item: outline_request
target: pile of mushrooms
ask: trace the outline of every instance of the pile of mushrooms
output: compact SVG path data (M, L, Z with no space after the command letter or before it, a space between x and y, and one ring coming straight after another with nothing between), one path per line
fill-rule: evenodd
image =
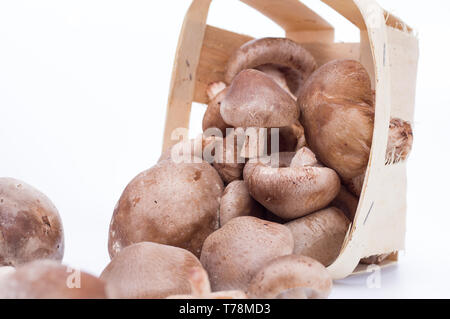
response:
M351 60L337 60L318 66L313 56L299 44L284 38L264 38L247 42L231 56L222 82L211 83L206 91L210 100L203 119L204 134L196 140L180 142L162 154L157 164L136 176L126 187L117 203L110 223L108 248L111 259L99 278L78 271L77 278L83 282L82 289L69 289L67 267L61 264L64 246L63 229L57 210L47 197L30 186L13 179L0 179L0 267L0 298L216 298L326 298L331 292L332 280L326 268L336 260L353 220L362 190L373 134L375 97L368 73L359 62ZM406 159L412 146L412 129L409 123L400 119L391 119L385 164L392 164ZM388 258L389 254L365 257L361 262L378 263Z

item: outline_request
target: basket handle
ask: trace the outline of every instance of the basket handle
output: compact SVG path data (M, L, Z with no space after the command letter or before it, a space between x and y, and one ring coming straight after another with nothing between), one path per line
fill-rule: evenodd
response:
M163 141L163 151L175 143L171 138L172 133L178 128L188 128L192 103L195 89L195 80L196 72L199 62L206 26L206 21L211 0L193 0L184 19L177 46L170 87L167 109L165 127Z

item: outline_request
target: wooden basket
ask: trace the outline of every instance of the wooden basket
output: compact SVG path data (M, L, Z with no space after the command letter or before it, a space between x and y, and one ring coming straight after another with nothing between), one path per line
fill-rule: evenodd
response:
M413 123L418 54L418 41L410 27L384 10L373 0L322 0L360 29L360 43L334 43L334 28L321 17L297 0L240 0L269 18L282 27L286 33L286 37L300 43L313 54L319 65L335 59L348 58L359 60L370 73L373 87L376 91L376 104L373 142L367 171L355 219L348 233L339 256L335 262L328 268L334 279L344 278L355 271L361 258L376 254L391 253L390 258L384 264L395 263L398 257L397 252L404 249L406 226L406 163L402 162L391 165L385 165L385 155L390 117L398 117ZM206 21L211 0L193 0L184 21L176 54L170 90L164 136L164 149L172 145L171 134L174 129L188 127L192 102L207 103L206 87L209 83L224 80L224 72L228 58L236 49L253 38L207 25Z

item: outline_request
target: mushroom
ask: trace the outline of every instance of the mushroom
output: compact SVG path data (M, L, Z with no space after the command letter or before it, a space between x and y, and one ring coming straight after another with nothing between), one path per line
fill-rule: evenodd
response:
M62 260L64 249L64 243L63 226L58 211L51 201L42 193L33 187L25 183L15 179L9 178L0 178L0 266L17 266L38 259L47 259Z
M230 220L237 217L244 216L252 216L262 218L264 214L265 209L249 195L248 189L244 181L240 180L236 180L227 185L221 199L220 203L219 224L221 228L224 225Z
M369 265L374 264L379 264L385 260L391 255L389 254L382 254L378 255L374 255L369 257L363 258L360 261L360 263Z
M152 299L165 298L171 295L192 293L188 279L192 267L202 267L199 261L193 254L186 250L179 248L155 243L145 242L141 242L127 247L120 251L112 260L103 271L100 278L105 281L109 295L113 298L140 299Z
M344 185L341 185L340 191L339 192L335 199L331 202L331 205L338 208L345 213L345 214L350 221L353 221L358 207L359 201L359 199L349 192Z
M86 273L72 269L53 260L36 260L29 263L18 266L15 271L8 274L0 279L0 299L103 299L108 297L104 283L98 278Z
M308 144L325 165L336 170L341 177L347 181L364 174L367 166L372 140L374 121L374 96L371 86L370 78L366 70L359 62L352 60L335 60L324 65L315 71L305 83L297 100L301 113L301 122L304 127ZM386 163L394 163L406 159L411 149L413 137L410 123L394 117L390 122L388 144L386 154Z
M240 290L245 291L248 284L256 273L269 261L279 256L292 254L294 244L292 235L289 229L285 226L249 216L245 216L232 219L221 228L213 233L206 239L204 243L200 260L202 264L210 276L211 286L213 291L231 290Z
M237 74L245 69L260 68L267 64L275 65L279 67L280 72L284 73L287 84L291 91L296 97L298 89L302 82L308 78L313 72L316 69L317 65L312 55L300 45L290 39L282 38L262 38L247 42L236 51L229 59L225 76L225 82L230 83Z
M392 164L406 160L412 148L413 138L413 134L411 124L408 122L398 118L392 118L390 122L388 140L386 155L386 164Z
M109 253L112 258L123 248L132 244L144 241L148 241L180 247L191 251L194 255L199 256L203 242L208 235L218 228L219 201L223 191L223 183L215 169L205 162L197 163L181 163L177 164L172 161L164 160L148 170L141 173L128 184L117 204L112 217L109 234Z
M301 148L306 146L306 141L303 127L297 119L292 125L279 128L279 152L293 152L298 150Z
M294 99L287 93L271 78L262 72L252 69L247 69L239 73L234 79L229 87L220 107L220 112L224 121L231 126L244 128L251 127L266 128L290 126L299 118L299 111Z
M209 103L204 115L202 123L202 128L204 132L211 128L218 128L222 133L224 137L226 134L226 130L229 126L224 121L220 113L220 107L223 100L228 90L223 82L216 82L208 87L208 95L210 99Z
M248 298L257 299L290 298L292 299L309 297L314 299L321 298L325 298L330 294L332 286L332 281L331 277L324 266L317 261L309 257L298 255L287 255L275 259L271 261L260 270L254 277L250 283L247 292Z
M318 163L318 161L315 155L309 148L305 147L304 147L300 149L294 154L289 166L293 168L312 167L322 167L322 165Z
M334 207L330 207L311 214L307 216L300 218L285 224L292 232L294 239L294 254L296 254L310 257L320 262L327 267L335 261L339 254L346 235L349 228L350 222L342 211Z
M233 132L235 133L230 133L225 139L216 138L216 146L214 149L214 159L213 166L217 171L224 183L229 183L233 181L242 179L242 174L245 164L245 158L241 156L241 145L240 140L238 136L240 133Z
M326 207L338 194L340 187L340 181L338 175L331 169L326 167L306 166L296 166L295 164L288 167L272 167L260 161L249 161L244 168L244 179L248 187L251 196L270 211L280 217L286 220L292 220L303 216ZM309 154L301 150L299 150L300 154ZM298 156L295 162L299 161Z
M305 83L297 101L301 111L301 122L304 126L307 142L311 149L325 165L335 170L343 178L350 179L364 173L367 165L372 141L374 116L374 104L370 78L367 72L359 62L351 60L336 60L323 65L313 73Z
M294 99L296 99L296 96L292 94L292 93L287 82L285 74L283 73L277 65L273 64L265 64L254 68L257 70L263 72L270 77L283 89Z
M245 293L238 290L229 291L211 292L211 289L208 276L206 271L201 267L193 267L190 272L188 279L190 283L191 287L191 295L173 295L166 298L169 299L248 299Z
M364 181L366 172L365 174L365 172L362 174L357 176L352 178L353 179L343 179L343 183L350 192L354 195L359 198L361 194Z

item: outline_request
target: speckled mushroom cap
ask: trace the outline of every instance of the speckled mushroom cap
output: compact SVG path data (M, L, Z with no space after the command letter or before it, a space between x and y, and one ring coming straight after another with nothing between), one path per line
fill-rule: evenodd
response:
M301 122L304 126L308 145L312 150L325 165L336 170L341 177L349 179L362 174L367 166L372 140L374 120L374 104L370 78L367 72L359 62L351 60L336 60L323 65L313 73L305 83L297 101L301 111Z
M236 51L229 59L225 76L225 81L229 84L238 73L245 69L249 69L268 64L272 64L287 67L298 72L302 80L307 79L312 73L316 69L317 65L312 55L299 44L289 39L283 38L262 38L247 42Z
M58 262L51 260L37 260L17 267L15 271L4 277L0 278L0 299L6 298L7 299L103 299L108 297L106 291L103 281L91 275L69 267L62 265Z
M155 243L145 242L141 242L127 247L117 254L107 266L99 277L106 282L108 294L113 298L121 298L132 299L130 298L148 299L165 298L171 295L186 294L190 294L191 290L188 278L192 267L202 267L199 261L193 254L186 250L179 248Z
M291 232L286 226L249 216L233 218L221 228L213 233L205 240L200 260L210 277L211 286L213 291L228 290L245 290L252 277L269 261L279 256L291 254L293 250L293 238Z
M270 211L280 217L286 220L290 220L298 218L323 208L327 206L338 194L340 187L340 180L337 174L332 169L325 167L296 166L284 167L273 167L260 161L249 161L244 168L244 179L248 187L251 196ZM295 155L295 163L302 162L300 158Z
M61 260L64 252L64 236L62 223L58 211L51 201L43 194L31 186L18 180L10 178L0 178L0 266L4 265L15 266L38 259L48 259Z
M229 87L220 107L220 112L224 121L231 126L244 128L251 127L267 128L288 126L294 123L299 117L299 110L293 98L285 91L270 77L264 73L253 69L247 69L239 73L234 79Z
M292 232L294 239L294 254L302 255L310 257L320 262L327 267L335 261L339 254L346 235L349 228L350 222L342 211L334 207L330 207L313 213L285 224Z
M254 276L248 288L247 293L250 298L254 298L271 299L276 298L283 294L290 291L300 288L307 288L311 289L315 292L312 298L325 298L330 294L332 286L332 281L331 277L324 266L316 260L305 256L297 255L289 255L276 258L271 261ZM304 292L301 292L301 298L304 298ZM292 293L289 298L295 297Z
M123 248L137 242L147 241L170 245L184 248L199 256L203 242L208 235L218 228L219 208L220 199L224 188L223 183L215 169L206 162L198 163L181 163L177 164L169 160L163 160L149 170L143 172L133 179L125 189L115 209L111 222L109 236L109 253L112 258Z

